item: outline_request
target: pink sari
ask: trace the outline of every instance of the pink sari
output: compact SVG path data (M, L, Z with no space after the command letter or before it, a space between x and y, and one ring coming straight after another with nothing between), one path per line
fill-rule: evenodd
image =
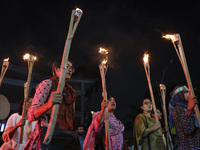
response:
M111 148L114 150L121 150L123 146L123 139L124 125L120 122L122 121L117 120L114 114L110 113L109 114L109 120L110 134ZM100 132L102 129L104 122L100 125L97 121L97 117L98 117L100 112L96 112L93 117L93 119L90 126L89 126L88 130L83 146L83 150L94 150L95 148L95 133L100 133ZM105 141L103 141L104 145L105 147ZM103 139L105 139L104 137Z

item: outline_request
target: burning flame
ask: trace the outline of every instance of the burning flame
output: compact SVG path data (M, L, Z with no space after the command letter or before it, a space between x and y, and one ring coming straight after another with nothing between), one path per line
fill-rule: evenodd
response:
M95 112L96 111L91 111L92 116Z
M27 53L27 55L26 53L23 57L24 60L26 60L30 59L31 55ZM33 55L33 60L36 60L38 58L34 56Z
M4 62L8 62L9 61L9 57L5 59L4 58Z
M149 55L148 54L144 54L144 55L143 59L144 63L148 63L148 59Z
M104 55L108 54L108 50L105 49L100 47L99 53L104 54Z
M166 34L168 35L164 35L163 38L168 39L174 40L175 38L175 36L171 34Z
M107 62L107 60L105 58L102 62L102 64L106 64Z

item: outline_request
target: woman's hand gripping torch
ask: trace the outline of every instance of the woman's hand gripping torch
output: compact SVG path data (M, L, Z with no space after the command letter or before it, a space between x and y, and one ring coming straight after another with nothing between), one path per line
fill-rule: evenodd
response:
M65 85L65 78L67 63L69 53L72 40L73 37L79 22L83 13L81 9L77 8L74 10L72 10L71 18L68 33L68 35L66 40L64 49L63 54L61 65L61 73L59 79L58 87L57 88L57 92L58 92L62 93L64 85ZM59 104L55 104L52 109L52 111L48 128L44 139L43 143L47 145L48 144L49 144L52 138L54 131L56 123L58 111L59 109Z
M22 115L22 119L25 120L27 119L27 114L26 109L27 103L29 96L29 92L31 80L32 73L34 62L37 58L34 56L27 53L27 55L26 53L23 57L23 59L28 61L28 76L25 89L24 98L23 108ZM22 144L23 142L23 138L24 126L25 125L21 126L20 133L19 144Z
M103 93L102 91L103 99L103 100L107 100L107 93L106 86L106 82L105 78L108 66L107 64L108 58L108 52L107 50L100 47L99 53L103 55L104 59L102 61L99 65L100 72L102 81L102 87ZM109 130L109 126L108 111L108 107L106 107L105 110L104 114L105 118L105 128L106 144L106 148L107 150L111 150L110 135Z

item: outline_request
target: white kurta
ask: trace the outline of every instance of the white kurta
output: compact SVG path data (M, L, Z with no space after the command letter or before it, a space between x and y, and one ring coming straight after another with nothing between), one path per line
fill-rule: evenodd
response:
M4 132L2 136L3 139L5 143L1 146L0 150L11 150L9 149L18 150L23 150L24 147L27 141L29 136L32 132L36 124L36 121L32 122L29 122L27 119L24 127L23 142L22 144L19 144L20 128L20 126L17 130L14 135L12 139L9 139L9 137L7 133L8 132ZM8 120L6 125L5 130L11 127L13 127L19 122L22 117L17 113L15 113L11 115Z

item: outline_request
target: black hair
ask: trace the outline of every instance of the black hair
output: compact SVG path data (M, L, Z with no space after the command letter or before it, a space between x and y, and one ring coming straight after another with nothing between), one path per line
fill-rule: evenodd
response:
M107 98L108 101L112 96L114 98L116 103L117 103L117 99L111 95L108 95Z
M20 101L19 106L19 107L15 112L19 114L20 115L22 115L23 107L23 105L24 101Z
M149 99L150 101L152 100L148 97L147 97L143 99L142 100L140 106L144 106L143 105L144 100Z
M53 76L56 75L55 70L56 68L60 68L62 59L56 59L53 64L52 69Z
M60 68L62 61L62 59L56 59L53 64L52 67L52 72L54 77L56 75L55 70L56 68ZM72 63L69 59L68 61Z
M77 131L79 127L81 127L85 128L83 124L80 124L76 126Z

